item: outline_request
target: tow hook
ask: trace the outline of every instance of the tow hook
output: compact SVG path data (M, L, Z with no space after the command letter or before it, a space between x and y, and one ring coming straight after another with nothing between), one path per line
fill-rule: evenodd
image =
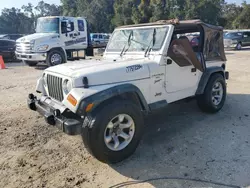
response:
M45 121L49 124L54 126L55 124L56 126L56 122L55 117L52 113L47 113L43 116L45 116Z
M33 94L29 94L28 99L29 99L28 102L28 106L31 110L36 111L37 110L35 102L35 98L36 98Z

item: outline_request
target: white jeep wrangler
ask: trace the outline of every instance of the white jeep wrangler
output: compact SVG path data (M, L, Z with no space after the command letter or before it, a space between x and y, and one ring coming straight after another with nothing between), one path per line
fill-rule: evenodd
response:
M42 114L48 124L56 126L69 135L81 134L85 145L92 154L100 161L111 163L122 161L134 152L141 138L144 128L144 115L181 99L193 97L197 99L198 105L203 111L214 113L219 111L223 107L226 97L226 84L225 80L229 78L229 73L225 71L226 65L226 60L223 43L223 28L206 24L198 20L180 21L174 20L119 27L114 31L106 49L103 59L99 60L87 60L80 62L69 63L51 67L45 70L42 77L38 80L36 92L43 94L39 99L31 93L28 98L28 104L29 108ZM191 33L199 34L199 46L192 46L187 36Z

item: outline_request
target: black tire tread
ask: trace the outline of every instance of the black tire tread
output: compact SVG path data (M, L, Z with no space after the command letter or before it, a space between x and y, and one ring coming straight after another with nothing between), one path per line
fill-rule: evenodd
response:
M220 74L218 73L214 73L209 80L207 85L203 94L197 97L197 103L200 109L205 112L211 113L215 113L221 110L221 109L224 105L226 98L226 85L224 77ZM216 81L220 81L222 84L224 92L223 93L223 98L221 102L218 106L214 106L212 103L211 98L211 92L213 85Z
M82 130L82 136L83 142L87 150L96 158L101 161L105 163L116 163L121 161L125 159L131 155L135 151L140 140L143 132L143 116L141 112L140 108L133 103L129 101L120 100L116 100L111 103L107 105L97 109L96 111L92 113L87 115L84 121L84 126ZM131 113L136 124L136 131L133 139L129 145L124 149L118 152L110 151L105 144L103 139L104 131L106 125L111 119L106 118L106 120L103 118L113 116L116 112L120 114L122 110L127 111L123 113Z
M48 51L46 62L46 64L49 66L55 66L53 65L52 65L50 61L51 57L53 54L54 53L59 53L61 55L62 59L62 63L65 63L65 56L62 52L62 51L55 49L53 51L52 49L49 53Z

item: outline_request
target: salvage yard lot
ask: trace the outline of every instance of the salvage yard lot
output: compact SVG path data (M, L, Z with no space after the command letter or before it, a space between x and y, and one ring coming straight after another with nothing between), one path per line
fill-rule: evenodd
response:
M140 180L165 176L195 178L245 186L250 184L250 65L250 49L245 49L241 51L226 51L228 60L227 69L230 73L230 79L228 83L228 98L222 111L214 115L202 113L196 105L195 101L178 103L149 116L145 121L147 125L143 139L139 147L133 156L121 163L113 165L102 164L91 156L84 147L80 136L72 137L64 134L55 128L45 124L44 120L35 112L28 110L26 103L26 98L29 93L34 92L37 79L42 75L43 65L35 69L28 67L21 63L8 63L6 70L0 70L0 187L16 187L20 188L27 187L108 187L129 180ZM131 187L168 187L172 188L191 187L222 187L209 184L176 180L160 180Z

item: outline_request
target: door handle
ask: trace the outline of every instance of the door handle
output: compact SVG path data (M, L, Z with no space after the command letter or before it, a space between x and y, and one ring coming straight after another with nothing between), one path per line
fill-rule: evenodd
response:
M172 60L170 59L167 60L167 65L168 65L172 64Z
M198 70L196 68L192 68L191 71L192 72L196 72Z

